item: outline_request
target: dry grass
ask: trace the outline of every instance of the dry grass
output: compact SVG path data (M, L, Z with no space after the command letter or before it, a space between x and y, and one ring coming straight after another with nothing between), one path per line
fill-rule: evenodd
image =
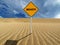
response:
M58 19L33 19L33 23L32 34L25 38L20 40L17 44L18 45L60 45L60 20ZM30 33L30 26L29 19L0 19L0 45L4 45L7 40L18 40L23 37Z

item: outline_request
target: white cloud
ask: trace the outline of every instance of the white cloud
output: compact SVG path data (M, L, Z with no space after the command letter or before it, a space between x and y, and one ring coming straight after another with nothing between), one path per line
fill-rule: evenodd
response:
M60 6L60 0L47 0L44 5L45 6L53 5L53 6L57 4L59 4Z
M14 14L18 14L19 13L15 10L13 10Z
M22 0L21 0L20 4L22 7L23 9L26 5L26 2Z
M55 0L55 2L54 0L55 4L60 4L60 0Z
M60 13L59 13L53 18L60 18Z
M1 15L0 18L3 18Z
M56 0L57 3L60 3L60 0Z

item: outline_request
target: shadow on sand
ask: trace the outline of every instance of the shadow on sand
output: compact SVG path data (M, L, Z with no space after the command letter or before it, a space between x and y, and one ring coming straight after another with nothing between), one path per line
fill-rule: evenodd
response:
M16 40L7 40L4 45L17 45L18 42L23 39L27 37L33 33L31 33L27 35L26 36L21 38L22 39Z

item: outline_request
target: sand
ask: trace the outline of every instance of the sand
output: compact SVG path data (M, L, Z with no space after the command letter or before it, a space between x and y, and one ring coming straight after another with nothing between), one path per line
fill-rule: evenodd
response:
M6 19L3 19L4 18L0 19L0 45L8 45L8 44L6 44L6 41L8 43L7 40L11 40L16 42L17 41L17 43L16 44L13 44L13 45L60 45L60 19L39 19L38 17L37 19L34 18L34 19L32 19L32 21L33 23L32 23L32 34L30 34L30 19L29 18L20 18L19 20L17 17L15 20L14 18L9 18L9 19L6 18ZM28 35L27 37L26 35ZM23 37L25 37L23 38ZM29 34L30 34L30 35ZM20 39L20 40L19 39ZM19 40L19 41L18 40ZM10 44L9 44L10 45ZM11 45L12 45L12 44Z

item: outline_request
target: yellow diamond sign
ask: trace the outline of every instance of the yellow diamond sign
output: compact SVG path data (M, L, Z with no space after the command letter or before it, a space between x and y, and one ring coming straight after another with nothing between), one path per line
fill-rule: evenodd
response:
M32 2L30 2L24 9L25 12L30 16L32 16L38 11L38 7Z

